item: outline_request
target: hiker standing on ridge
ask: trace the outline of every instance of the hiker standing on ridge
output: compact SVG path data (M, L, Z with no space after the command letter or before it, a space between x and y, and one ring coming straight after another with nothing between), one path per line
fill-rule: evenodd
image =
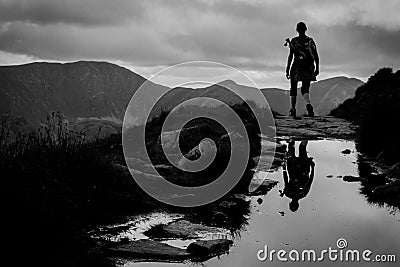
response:
M298 81L302 82L301 92L306 103L307 115L313 118L314 112L310 100L309 90L311 81L316 81L316 77L319 73L319 57L317 51L316 45L313 39L305 34L307 29L305 22L299 22L296 27L296 31L298 32L298 36L291 39L293 40L286 39L285 46L289 44L290 51L287 62L286 73L287 79L290 79L290 93L291 103L290 116L296 117L296 100Z

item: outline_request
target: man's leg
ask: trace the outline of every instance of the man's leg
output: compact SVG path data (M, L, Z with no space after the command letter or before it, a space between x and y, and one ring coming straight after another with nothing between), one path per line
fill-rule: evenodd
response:
M301 93L302 93L304 100L306 104L311 104L310 99L309 89L310 87L310 81L302 81Z
M295 157L295 141L291 139L290 141L289 139L288 146L287 157Z
M291 79L290 94L290 100L291 104L290 115L295 117L296 115L296 114L297 90L298 81L293 79Z
M291 101L291 108L295 109L296 108L297 96L293 95L295 96L292 96L290 97Z
M313 117L314 115L314 113L313 108L311 104L309 91L310 87L310 81L303 81L302 84L301 90L304 100L305 101L308 114L308 116Z
M301 142L299 146L299 157L302 158L307 158L307 150L308 140L305 140L301 141Z
M303 97L306 104L311 104L310 99L310 94L309 93L305 93L304 95L303 93Z
M286 153L286 158L287 170L289 175L294 173L293 170L293 166L294 166L293 162L296 158L295 153L295 141L291 139L288 143L288 149Z

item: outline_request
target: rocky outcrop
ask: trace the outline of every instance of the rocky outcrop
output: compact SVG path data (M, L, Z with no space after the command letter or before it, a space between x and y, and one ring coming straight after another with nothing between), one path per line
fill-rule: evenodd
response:
M360 125L358 133L358 150L372 157L390 164L396 163L400 161L400 156L398 152L400 148L399 142L393 141L398 139L399 133L398 126L400 123L400 89L400 71L394 72L389 68L382 68L368 79L367 83L357 89L355 97L346 101L330 113L335 116L351 120Z
M121 244L112 245L107 248L107 253L111 256L125 257L135 261L149 261L172 262L183 262L188 260L195 261L202 261L228 252L230 247L234 243L230 240L225 239L205 240L196 241L192 243L185 249L176 247L163 243L149 239L143 239L141 240L124 242Z
M286 117L278 117L274 119L276 123L276 132L278 136L284 136L291 137L295 139L306 139L310 140L315 139L331 138L348 139L352 139L356 136L357 126L351 122L346 120L328 116L324 117L318 117L310 118L304 117L300 119L293 119Z
M376 197L383 198L388 198L386 199L394 198L398 200L400 199L399 195L400 189L400 181L396 181L380 186L376 187L373 191L373 195Z
M186 260L190 258L190 253L183 249L175 247L159 242L148 239L142 239L144 240L133 241L123 244L113 246L107 249L110 254L120 256L125 256L131 258L136 258L141 260L145 260L178 261L182 261Z
M188 252L195 255L218 255L226 252L229 251L230 246L234 243L233 242L232 240L224 239L218 239L214 240L201 240L190 244L187 248L187 252Z
M207 166L206 164L212 162L212 161L215 157L216 153L216 147L214 143L207 139L200 141L200 144L195 147L186 154L187 155L182 156L178 163L179 168L182 169L187 170L196 169Z
M386 172L386 176L390 178L396 179L400 179L400 163L397 163L389 167L387 171Z
M372 192L368 195L368 199L373 202L376 203L380 204L384 204L398 208L400 208L400 180L394 180L396 181L391 181L379 186L378 186L372 190Z
M251 184L250 185L250 192L247 194L250 196L258 196L265 195L274 187L278 184L278 181L268 179L264 179L260 182L256 181L258 180L253 180Z
M200 232L218 233L222 230L219 228L206 226L201 224L191 222L187 220L179 220L166 225L162 224L158 225L145 232L145 234L154 238L180 238L189 239L198 238Z

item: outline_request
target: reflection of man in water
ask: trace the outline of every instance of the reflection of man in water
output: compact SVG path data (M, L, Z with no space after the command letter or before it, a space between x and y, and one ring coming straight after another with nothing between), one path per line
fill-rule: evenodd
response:
M297 211L299 207L299 200L305 197L309 193L314 176L314 168L315 164L312 159L308 157L306 149L307 147L308 141L302 141L299 146L299 155L297 158L295 155L295 142L290 140L287 153L287 170L284 162L283 169L283 174L285 186L283 192L281 192L281 196L285 195L287 197L291 199L289 206L290 210L293 212Z

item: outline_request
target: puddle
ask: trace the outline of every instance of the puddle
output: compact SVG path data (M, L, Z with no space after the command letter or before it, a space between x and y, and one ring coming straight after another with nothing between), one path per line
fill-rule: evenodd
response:
M370 204L360 192L361 182L346 182L340 177L349 176L358 176L357 154L354 142L333 140L321 140L317 141L309 141L307 146L308 156L313 158L315 165L315 171L313 180L307 193L298 202L297 210L293 212L289 204L292 200L282 193L285 187L282 168L272 173L263 171L255 175L258 180L265 175L269 178L280 182L265 196L250 198L251 213L246 219L247 223L234 238L234 244L229 254L216 258L211 259L203 263L207 267L216 266L231 267L254 266L281 266L285 264L279 261L269 262L260 262L257 258L257 252L266 245L271 249L296 249L300 251L304 249L312 249L319 251L331 247L336 249L336 241L340 238L347 239L348 248L362 250L369 249L375 254L396 254L400 249L400 217L397 211L390 211L387 207ZM151 226L157 223L167 223L180 217L176 214L153 214L128 223L128 229L115 237L143 238L143 232ZM171 263L142 263L127 262L124 266L138 267L143 266L171 266ZM372 263L333 262L325 261L324 264L334 266L342 265L377 266ZM185 248L191 241L175 239L162 241L174 246ZM207 234L201 237L205 239L220 238L231 238L228 233L223 231L217 235ZM318 266L322 263L297 262L296 266ZM173 263L179 266L190 266L194 263ZM348 148L353 152L346 155L340 152ZM298 155L299 142L295 142L296 154ZM384 266L396 266L396 263L385 263Z

